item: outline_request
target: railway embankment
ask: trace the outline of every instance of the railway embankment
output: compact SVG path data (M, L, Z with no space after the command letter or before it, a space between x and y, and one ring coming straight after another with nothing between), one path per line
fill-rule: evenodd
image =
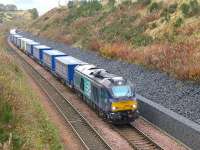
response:
M4 37L6 32L3 25L1 29L0 40L0 99L0 149L47 149L47 147L50 149L63 149L56 129L47 116L47 115L41 106L37 94L33 92L29 84L27 84L28 80L25 75L23 71L17 66L16 62L8 52L8 48L7 43Z
M96 53L71 47L62 43L55 42L50 40L39 37L35 37L29 33L22 32L23 35L34 40L65 52L66 54L71 55L84 61L94 64L98 66L106 69L113 73L119 74L131 80L136 87L137 93L147 98L144 98L140 96L137 98L140 100L141 110L141 115L154 124L184 143L190 147L194 149L198 148L200 143L198 140L200 136L199 123L199 111L198 105L200 102L200 85L187 81L183 81L177 80L155 70L150 70L138 65L125 63L120 61L107 59L100 56Z

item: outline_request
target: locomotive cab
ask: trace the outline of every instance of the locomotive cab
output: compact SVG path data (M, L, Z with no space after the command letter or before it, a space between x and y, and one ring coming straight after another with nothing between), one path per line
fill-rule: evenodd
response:
M93 65L84 65L76 67L75 72L75 89L80 92L80 93L85 101L89 104L102 116L108 120L115 124L120 124L129 123L135 120L138 116L138 103L136 99L136 96L134 88L129 81L126 80L122 77L109 73L105 70L97 67Z
M107 90L109 94L110 110L107 114L108 119L112 121L114 123L128 123L133 121L138 118L139 114L138 109L138 103L136 99L136 96L134 88L129 81L126 80L121 77L114 77L110 79L108 79L110 82L109 86L107 86Z

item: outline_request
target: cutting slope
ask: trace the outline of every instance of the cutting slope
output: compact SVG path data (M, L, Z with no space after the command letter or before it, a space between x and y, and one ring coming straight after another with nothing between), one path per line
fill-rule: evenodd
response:
M97 51L105 57L121 59L133 63L137 63L156 68L182 79L189 79L198 80L200 76L200 69L199 65L200 57L199 52L200 32L200 0L185 0L171 1L167 0L163 1L155 0L139 0L135 2L125 1L117 5L114 0L111 0L102 4L97 1L83 2L76 4L72 2L68 4L68 8L56 8L50 11L32 23L29 27L29 31L38 35L57 40L79 47Z

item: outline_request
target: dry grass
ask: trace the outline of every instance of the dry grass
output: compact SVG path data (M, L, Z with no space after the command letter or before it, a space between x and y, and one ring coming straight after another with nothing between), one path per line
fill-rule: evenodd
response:
M102 55L108 58L122 58L120 59L124 60L128 62L141 63L144 61L144 56L142 51L137 51L139 50L134 49L129 45L128 44L123 42L124 43L120 42L115 42L117 43L109 44L103 44L103 45L100 49L100 51Z

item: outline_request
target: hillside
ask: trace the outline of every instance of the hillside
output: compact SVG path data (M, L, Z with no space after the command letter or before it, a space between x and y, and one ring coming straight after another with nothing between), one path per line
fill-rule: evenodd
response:
M15 24L12 22L19 22L18 24L23 21L23 22L27 22L37 18L38 17L38 13L36 9L24 10L18 10L16 6L11 4L10 5L6 5L0 4L0 23L3 24L10 23Z
M199 64L200 60L200 51L199 47L200 37L200 0L166 0L162 1L156 0L138 0L134 2L128 0L124 1L119 4L112 0L108 0L102 4L97 1L82 2L78 3L69 2L68 7L56 8L50 11L29 25L28 31L41 36L55 40L61 41L74 46L97 51L98 52L105 57L121 59L132 63L136 63L155 68L168 73L180 79L185 79L200 80L200 68Z

